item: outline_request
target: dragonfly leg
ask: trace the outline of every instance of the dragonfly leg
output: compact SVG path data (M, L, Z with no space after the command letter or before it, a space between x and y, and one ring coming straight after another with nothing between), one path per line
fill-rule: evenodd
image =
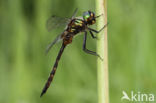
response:
M83 43L83 51L89 54L90 54L94 55L98 57L102 60L102 58L95 52L87 49L86 46L87 35L87 31L85 31Z
M94 29L90 28L88 28L88 30L93 32L98 33L102 31L106 26L107 28L108 23L106 24L98 31Z
M94 36L94 35L92 31L89 31L93 39L96 39L98 37Z

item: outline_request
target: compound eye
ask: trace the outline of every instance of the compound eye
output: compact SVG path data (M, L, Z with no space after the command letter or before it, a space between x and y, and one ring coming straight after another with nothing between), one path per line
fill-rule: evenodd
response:
M90 18L90 12L86 11L88 12L84 12L83 15L84 20L86 20Z
M88 15L89 15L89 12L87 11L83 13L83 16Z

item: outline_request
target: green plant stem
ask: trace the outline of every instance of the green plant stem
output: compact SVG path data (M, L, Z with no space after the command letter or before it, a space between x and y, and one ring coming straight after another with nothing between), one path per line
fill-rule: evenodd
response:
M107 27L102 31L98 34L99 41L98 39L97 44L97 52L103 59L103 61L98 58L97 63L97 74L98 78L97 76L98 82L98 103L109 103L109 95L108 78L108 55L107 50L108 52L107 41ZM97 23L97 30L100 30L106 23L107 25L107 0L96 0L96 15L104 14L102 16L98 18Z

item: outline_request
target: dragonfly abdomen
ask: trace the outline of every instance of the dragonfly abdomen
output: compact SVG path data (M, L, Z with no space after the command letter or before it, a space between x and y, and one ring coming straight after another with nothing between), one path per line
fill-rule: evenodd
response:
M59 61L63 52L65 47L67 46L63 44L62 45L62 46L59 52L54 65L51 72L49 77L44 87L40 96L41 97L45 92L46 94L46 92L50 85L52 81L56 71L58 64Z

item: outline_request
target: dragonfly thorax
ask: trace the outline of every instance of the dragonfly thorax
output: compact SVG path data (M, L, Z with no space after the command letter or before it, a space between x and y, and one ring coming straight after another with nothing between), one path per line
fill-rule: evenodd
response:
M68 25L67 31L71 33L76 34L80 32L85 30L86 26L86 24L83 19L77 18L76 18L72 20Z

